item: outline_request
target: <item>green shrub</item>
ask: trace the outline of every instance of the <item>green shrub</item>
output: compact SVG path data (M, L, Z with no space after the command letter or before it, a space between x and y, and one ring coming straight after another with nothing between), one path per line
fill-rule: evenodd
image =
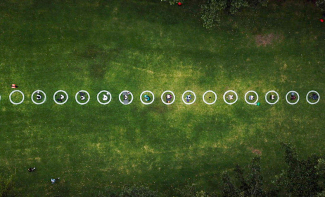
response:
M220 24L220 16L221 12L226 11L230 14L234 14L238 12L241 9L245 7L253 7L258 5L267 6L268 0L208 0L206 4L201 5L202 11L201 19L203 20L203 26L207 28L210 28L216 25Z
M324 13L325 11L325 0L317 0L316 3L317 7L319 7Z
M202 14L201 18L203 21L203 26L207 28L211 28L212 27L216 25L214 24L219 24L220 21L219 12L227 7L227 0L210 0L205 4L201 5L202 10Z
M183 1L177 0L168 0L169 3L171 4L169 5L177 4L175 3L181 2ZM163 1L167 1L167 0L160 0Z

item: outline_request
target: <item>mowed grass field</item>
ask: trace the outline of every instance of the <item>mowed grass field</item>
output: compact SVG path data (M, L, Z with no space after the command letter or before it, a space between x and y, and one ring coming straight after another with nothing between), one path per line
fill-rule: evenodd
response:
M289 1L281 6L273 4L255 11L244 10L235 16L222 16L222 26L208 30L204 28L194 5L172 6L165 2L155 1L93 1L32 3L34 1L11 1L0 2L0 158L1 176L13 175L16 189L21 196L95 196L106 190L118 190L124 185L145 185L168 196L175 193L174 188L181 188L190 183L205 191L222 191L221 172L231 170L236 164L247 165L256 154L261 155L262 170L267 182L280 172L284 164L281 142L289 143L296 147L299 155L304 157L313 153L323 154L325 149L324 94L325 59L324 48L325 44L324 25L318 21L320 14L310 3L302 6ZM25 95L25 101L20 105L12 105L8 99L12 83L16 83ZM33 91L42 89L47 95L47 101L42 105L34 105L30 98ZM96 94L102 90L109 90L113 95L111 103L102 106L96 101ZM255 90L259 95L261 106L247 105L243 96L250 90ZM55 91L63 89L69 94L69 101L63 105L56 105L52 98ZM221 96L226 90L235 90L240 98L234 105L226 105ZM117 98L122 90L130 90L135 97L131 105L123 106ZM76 103L73 96L80 90L87 90L91 97L89 103L83 106ZM173 90L177 100L170 106L164 105L159 98L164 90ZM147 106L140 103L139 96L143 90L151 90L155 95L154 103ZM202 100L203 93L208 90L214 90L219 97L215 105L206 105ZM198 97L193 105L185 105L180 98L186 89L194 91ZM273 89L279 93L280 99L276 105L268 105L264 99L265 93ZM317 105L308 104L305 97L309 90L317 90L322 97ZM294 106L286 103L285 96L292 89L300 94L300 102ZM52 185L49 178L61 177L60 183ZM28 173L27 168L36 166L36 173Z

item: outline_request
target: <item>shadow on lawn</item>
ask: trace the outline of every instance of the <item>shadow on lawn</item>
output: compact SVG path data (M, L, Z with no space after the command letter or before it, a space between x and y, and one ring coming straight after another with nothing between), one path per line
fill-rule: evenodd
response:
M90 72L91 76L96 77L94 78L100 79L104 78L106 72L108 72L110 63L116 59L119 55L122 49L118 48L104 49L104 48L94 44L89 44L91 45L87 45L84 49L80 49L80 51L76 50L75 53L76 56L81 57L87 60L94 60L89 65Z

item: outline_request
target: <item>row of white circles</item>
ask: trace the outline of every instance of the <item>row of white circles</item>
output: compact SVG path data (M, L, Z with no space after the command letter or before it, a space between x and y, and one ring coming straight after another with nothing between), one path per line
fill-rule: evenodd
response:
M9 94L9 99L12 104L17 105L21 104L24 100L24 95L22 91L18 90L14 90ZM31 99L33 103L38 105L43 104L46 100L46 93L41 90L36 90L31 94ZM58 90L53 94L53 99L56 104L62 105L68 101L68 93L63 90ZM100 104L105 105L111 102L112 97L110 92L106 90L101 90L97 95L97 100ZM80 90L80 91L76 93L75 98L76 102L81 105L84 105L88 103L90 99L90 96L88 92L84 90ZM228 90L223 94L223 99L226 104L231 105L237 102L238 96L236 92L232 90ZM132 104L133 99L133 94L127 90L123 90L119 95L119 101L124 105ZM205 104L211 105L215 103L217 99L217 94L213 91L208 89L203 95L203 100ZM154 102L154 95L152 91L147 90L142 92L140 96L140 100L143 104L148 105ZM175 95L172 91L168 90L161 93L161 99L164 104L169 105L173 104L175 100ZM279 95L276 91L272 90L265 94L265 101L271 105L276 104L279 100ZM183 102L188 105L192 104L196 101L196 96L194 92L190 90L188 90L183 93L182 98ZM320 96L318 92L314 90L310 90L306 95L306 99L309 104L316 104L320 101ZM256 91L250 90L245 94L245 100L247 104L255 105L258 101L258 95ZM294 91L289 91L286 95L286 100L288 104L294 105L298 103L300 98L298 92ZM78 101L77 97L79 92L83 92L87 94L88 98L87 102L82 103ZM121 100L121 96L123 92L127 92L131 94L132 99L126 104ZM20 102L13 102L11 98L12 94L16 92L21 93L23 98ZM44 96L44 100L39 103L35 102L33 98L34 94L41 92ZM193 102L189 103L185 103L184 97L187 92L191 93L195 96ZM66 100L60 103L55 99L55 95L60 92L64 93L66 96ZM152 101L148 103L143 102L142 98L143 94L148 92L148 93L152 94ZM231 92L236 95L235 101L231 103L226 101L226 94ZM215 100L209 104L204 98L207 93L213 93L215 96ZM270 93L274 93L277 95L277 99L273 104L267 100L267 95ZM166 93L171 93L174 98L172 102L168 103L164 101L163 96ZM318 99L315 103L308 101L308 95L311 93L315 93L318 95ZM105 93L111 97L106 103L100 101L99 96L101 93ZM290 93L294 93L298 96L296 102L292 103L288 101L288 96ZM256 94L256 101L253 103L247 101L247 94L252 93ZM1 94L0 99L1 101Z

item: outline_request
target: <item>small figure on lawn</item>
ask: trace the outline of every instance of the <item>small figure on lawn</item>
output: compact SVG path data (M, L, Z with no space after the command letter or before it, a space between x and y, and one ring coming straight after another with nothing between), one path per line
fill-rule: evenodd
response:
M59 177L55 179L52 179L51 177L51 183L53 184L59 180L61 178Z
M28 168L29 173L30 172L34 172L36 170L35 166L34 168Z
M124 104L128 104L130 102L128 94L129 95L132 93L128 92L123 92L123 100L124 98L123 102Z
M36 99L39 100L43 99L42 98L42 96L38 90L37 92Z
M166 99L167 103L171 103L172 99L172 95L171 94L167 94L166 97Z
M106 101L108 100L108 94L109 96L108 92L106 96L104 93L103 98L103 100Z
M85 100L86 99L85 96L85 92L79 92L80 98L81 100Z
M226 98L229 100L233 100L234 99L234 95L230 95Z
M148 95L144 95L145 101L147 102L151 100L151 99Z
M315 93L311 93L313 94L309 96L309 98L314 100L318 100L318 95Z
M186 101L189 102L191 99L191 95L187 95L186 97Z
M250 101L254 100L254 96L252 95L250 95L249 98L249 100L252 100Z
M291 92L291 98L289 99L294 100L296 99L295 93L293 92Z
M270 95L270 100L275 100L275 95Z
M65 96L61 94L59 99L55 99L59 102L63 102L63 101L65 98Z
M17 88L19 87L15 84L13 84L12 83L11 88Z

